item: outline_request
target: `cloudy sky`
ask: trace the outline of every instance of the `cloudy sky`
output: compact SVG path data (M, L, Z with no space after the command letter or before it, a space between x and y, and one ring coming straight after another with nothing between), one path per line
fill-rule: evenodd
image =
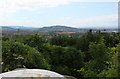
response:
M0 0L0 26L18 26L35 27L39 27L57 25L64 25L74 27L79 27L77 28L84 27L117 27L118 17L118 0L97 0Z

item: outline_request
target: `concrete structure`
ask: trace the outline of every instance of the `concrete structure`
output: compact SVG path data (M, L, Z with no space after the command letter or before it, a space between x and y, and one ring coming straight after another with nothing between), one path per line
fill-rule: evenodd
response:
M19 69L15 70L12 71L8 72L7 72L0 74L0 78L4 79L13 79L14 76L14 79L18 79L18 78L23 79L37 79L35 78L40 79L66 79L64 76L52 71L45 70L41 69ZM10 77L8 78L5 77ZM16 76L17 78L15 78ZM3 77L4 78L2 78L2 77ZM26 77L27 77L28 78L26 78Z

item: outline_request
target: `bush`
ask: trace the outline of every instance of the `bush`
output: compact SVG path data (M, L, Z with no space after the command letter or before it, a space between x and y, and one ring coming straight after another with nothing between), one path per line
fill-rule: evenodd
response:
M36 50L37 49L32 48L27 45L22 44L22 43L10 41L5 41L7 42L3 42L2 52L3 54L2 53L3 61L3 71L7 71L12 70L18 68L24 68L22 67L29 68L41 68L50 69L50 66L49 65L44 58L41 53Z

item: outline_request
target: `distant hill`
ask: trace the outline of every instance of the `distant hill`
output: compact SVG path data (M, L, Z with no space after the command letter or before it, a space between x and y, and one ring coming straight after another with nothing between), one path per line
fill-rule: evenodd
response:
M75 28L67 26L55 25L56 26L52 26L40 28L28 27L22 26L0 26L1 27L2 27L2 32L8 31L6 32L11 31L13 32L14 30L15 32L18 31L19 28L21 32L28 32L35 31L33 32L37 31L37 32L41 31L45 31L52 32L50 31L55 32L73 32L82 31L86 31L90 29L92 29L94 31L101 30L105 30L102 28ZM108 32L109 31L115 31L118 29L110 28L106 28Z
M3 28L7 28L20 29L36 29L34 27L30 27L20 26L0 26Z
M8 35L13 35L18 34L18 29L20 29L19 32L20 35L24 35L33 34L37 32L37 30L40 30L37 28L33 28L21 26L1 26L0 27L2 27L2 35L4 36L5 35L10 36Z
M2 25L2 29L15 29L13 28L8 26L4 26L4 28Z
M55 26L45 27L38 29L41 31L57 31L61 32L61 31L65 32L70 31L68 32L72 31L70 32L74 31L78 31L81 30L76 28L65 26L61 26L57 25Z
M0 26L1 27L2 27L2 30L3 32L8 31L18 31L19 28L20 30L21 31L30 31L39 30L39 28L26 27L24 26Z
M11 27L5 26L3 28L2 26L2 31L16 31L17 29Z

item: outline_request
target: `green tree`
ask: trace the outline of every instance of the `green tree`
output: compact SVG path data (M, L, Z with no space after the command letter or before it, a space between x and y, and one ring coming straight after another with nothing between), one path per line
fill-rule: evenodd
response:
M104 42L107 47L115 47L115 45L119 43L119 36L114 34L115 35L104 34L103 36L105 41L106 42Z
M83 61L84 57L84 55L81 51L77 50L76 49L71 47L67 47L53 46L53 48L51 54L51 58L52 62L51 60L52 69L57 72L65 72L62 74L65 74L70 75L71 72L71 75L76 75L74 73L74 71L75 71L79 69L84 66L84 61L83 63L84 59ZM63 68L63 69L60 68L64 67ZM64 70L65 69L67 70ZM66 73L67 72L69 73Z
M10 40L9 37L5 36L3 36L2 39L2 41L9 41Z
M57 36L55 36L50 39L50 44L59 46L63 46L63 47L67 46L68 37L61 35Z
M82 51L88 51L89 46L89 42L87 38L85 37L87 36L81 36L77 41L75 45L75 48Z
M96 76L101 77L112 77L116 78L120 78L119 75L120 75L119 71L120 72L119 68L120 70L120 52L119 54L120 50L119 52L120 46L120 44L118 44L117 47L110 48L110 52L109 53L110 59L108 68L103 70L103 71Z
M92 59L90 62L94 64L94 65L90 67L92 68L96 71L98 72L102 70L106 67L105 63L106 63L107 60L108 62L108 54L107 49L104 43L100 42L102 43L94 44L96 43L91 43L89 46L89 51L91 55Z
M22 43L11 41L5 41L7 42L3 42L2 52L3 54L2 53L3 60L2 58L3 62L3 71L7 71L12 70L18 68L24 68L22 67L29 68L42 68L49 69L50 67L49 65L44 58L41 53L36 50L37 49L32 48L27 45L25 45Z
M43 40L42 37L41 38L39 34L33 34L35 35L30 35L30 36L26 38L24 43L30 46L31 47L33 47L40 51L41 49L42 51L42 46L45 42L44 38Z
M108 52L108 51L104 43L102 42L101 42L97 44L96 44L92 42L93 43L90 43L89 47L89 51L87 51L91 54L90 55L92 58L90 61L86 62L85 67L84 66L82 70L79 71L83 73L84 77L92 77L90 76L94 77L98 76L96 75L98 74L102 71L107 68L107 63L109 59Z

